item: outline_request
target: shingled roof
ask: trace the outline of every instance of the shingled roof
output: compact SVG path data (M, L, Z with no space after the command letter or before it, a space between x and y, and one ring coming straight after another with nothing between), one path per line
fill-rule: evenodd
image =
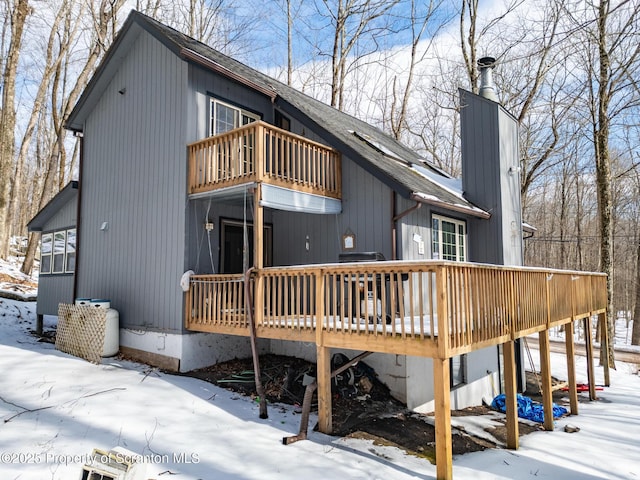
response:
M333 146L401 195L406 198L487 219L489 214L465 199L459 183L426 161L415 152L377 128L311 97L149 17L133 10L69 118L67 128L77 130L82 129L82 119L91 103L92 92L98 90L109 80L100 78L110 63L120 59L115 53L123 43L132 42L137 34L127 39L126 33L133 28L142 28L183 59L218 73L270 97L278 108L302 122L310 125Z

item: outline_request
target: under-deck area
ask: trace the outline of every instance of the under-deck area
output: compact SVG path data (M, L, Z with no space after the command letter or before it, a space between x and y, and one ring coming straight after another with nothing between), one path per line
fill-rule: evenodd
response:
M516 373L514 340L538 332L540 345L545 429L553 430L548 329L561 325L571 325L582 318L589 331L591 316L606 314L606 275L595 273L437 261L415 262L395 261L263 268L250 270L247 275L193 275L185 304L186 329L195 331L248 336L255 332L255 337L315 343L317 351L319 429L331 433L331 414L330 349L337 348L432 358L435 401L437 478L452 478L449 358L490 346L503 345L505 391L507 398L507 447L518 448L518 430L516 400ZM577 414L578 406L573 353L573 338L567 334L568 380L572 414ZM588 375L593 390L593 363L591 359Z

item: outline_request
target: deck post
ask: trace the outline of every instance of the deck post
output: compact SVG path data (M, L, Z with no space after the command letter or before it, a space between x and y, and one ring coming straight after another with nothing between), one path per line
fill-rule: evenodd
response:
M565 339L568 383L570 402L570 410L572 415L578 415L578 401L575 366L575 348L573 335L574 331L574 322L573 320L565 326Z
M452 479L452 441L451 418L450 385L450 366L449 359L433 358L433 365L434 370L435 424L436 450L436 476L438 480L448 480Z
M331 381L330 348L325 346L317 345L317 380L318 388L317 392L318 396L318 428L320 432L327 434L331 434L332 430L332 414Z
M590 400L595 400L597 399L595 387L595 374L594 369L593 346L591 322L591 316L584 318L585 342L585 350L587 362L587 375L589 387L589 396Z
M548 330L539 331L539 347L541 370L541 383L543 400L544 416L544 429L548 431L553 431L553 410L552 389L550 359L550 350Z
M318 387L317 391L318 401L318 428L320 432L327 434L332 433L332 406L331 383L331 348L324 345L323 335L324 331L325 303L325 291L324 276L321 270L315 273L315 295L316 317L315 321L316 333L317 364L316 369L317 383Z
M506 408L506 428L507 432L506 443L508 449L518 450L519 446L519 429L517 407L517 389L516 372L515 345L513 340L503 343L504 369L504 380Z

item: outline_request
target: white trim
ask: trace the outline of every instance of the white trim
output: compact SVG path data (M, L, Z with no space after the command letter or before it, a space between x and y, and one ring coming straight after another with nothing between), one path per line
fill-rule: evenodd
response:
M51 274L61 274L65 273L66 255L66 230L57 230L53 232L52 259L52 263ZM61 268L56 268L56 258L61 256L62 258L61 262L59 266ZM60 235L61 237L62 246L61 244L62 251L59 250L60 246L61 245L57 245Z
M52 270L53 255L53 231L42 235L41 239L41 243L40 254L41 252L40 261L40 274L50 274ZM43 244L44 244L47 237L50 248L49 253L44 252ZM44 257L49 257L49 261L48 268L44 269L42 268L44 263L43 260Z
M467 243L467 235L466 222L441 215L433 214L431 222L431 238L432 258L439 260L447 260L465 262L468 257ZM455 258L444 259L442 251L443 241L443 231L441 226L442 222L452 223L455 227ZM434 246L434 220L439 220L439 227L437 233L437 252ZM459 241L461 235L459 231L459 227L463 227L462 240L463 255L460 257L460 245Z
M209 118L210 122L209 127L209 136L213 136L219 134L238 128L244 125L242 121L242 117L245 116L252 120L249 123L260 120L260 117L256 114L245 110L239 107L217 99L218 98L211 98L210 105L210 111ZM226 108L228 108L234 111L233 126L227 130L219 132L215 131L215 127L217 123L216 112L217 114L216 105L220 105Z

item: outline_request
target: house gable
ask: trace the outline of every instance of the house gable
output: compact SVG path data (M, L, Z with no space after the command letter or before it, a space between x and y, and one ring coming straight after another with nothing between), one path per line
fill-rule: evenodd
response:
M60 227L76 226L76 209L78 193L78 181L71 181L55 196L28 222L27 227L29 232L41 232L45 230Z
M464 198L462 191L452 192L440 184L438 177L446 181L447 177L411 150L376 128L304 94L150 18L134 11L130 15L117 40L113 50L118 51L138 29L144 29L160 41L176 55L188 62L214 72L236 83L260 93L271 100L282 111L319 133L330 145L344 153L363 168L402 196L417 201L465 212L481 218L489 218L488 213L476 207ZM79 128L85 105L92 104L89 99L104 81L99 78L108 73L110 62L117 62L120 57L111 51L98 71L70 118L69 128ZM434 175L426 176L416 171L415 166L428 170ZM382 145L381 150L363 138L371 138L375 144Z

